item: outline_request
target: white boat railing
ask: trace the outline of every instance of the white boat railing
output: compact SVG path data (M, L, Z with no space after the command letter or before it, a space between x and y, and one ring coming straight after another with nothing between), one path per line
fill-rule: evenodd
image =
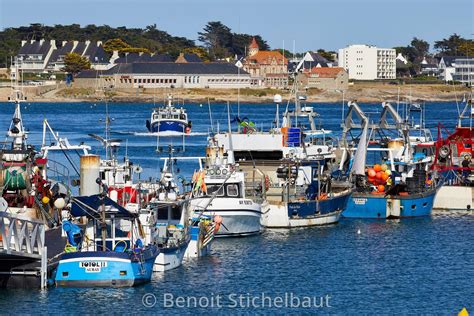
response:
M45 226L43 222L33 219L27 219L23 217L5 212L0 212L0 253L8 254L33 258L40 259L42 255L45 244Z

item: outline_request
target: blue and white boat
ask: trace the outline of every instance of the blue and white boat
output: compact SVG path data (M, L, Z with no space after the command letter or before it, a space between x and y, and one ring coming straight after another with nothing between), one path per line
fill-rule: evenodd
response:
M385 135L385 139L372 141L369 146L367 130L370 125L368 119L356 103L349 103L349 109L346 119L343 141L350 129L362 126L363 130L357 144L358 148L368 148L366 153L373 153L380 159L390 175L385 184L379 185L370 179L370 170L366 173L366 156L349 159L350 153L345 152L341 161L341 165L346 160L351 160L353 174L356 184L356 189L342 215L348 218L365 218L384 219L429 216L432 210L435 197L439 186L429 172L429 166L432 162L432 156L414 152L414 147L409 135L410 127L398 115L389 103L383 103L383 109L380 122L370 126L375 133ZM395 130L402 138L389 138L385 133L380 133L382 129L389 130ZM362 121L361 125L354 124L355 120L351 116L354 112ZM393 117L393 124L387 120L389 116Z
M72 204L71 217L87 217L87 224L81 228L79 224L74 224L70 221L63 221L63 229L68 237L69 245L65 248L65 252L60 257L54 276L54 280L57 287L127 287L139 285L149 282L152 276L154 262L160 251L156 245L144 245L138 215L130 212L113 201L104 194L98 195L75 197Z
M265 202L262 206L262 225L268 228L284 228L318 226L337 223L351 196L353 189L351 183L344 181L337 181L330 175L326 159L322 158L300 160L296 159L278 161L278 166L268 170L266 174L271 180L265 191ZM271 163L260 162L260 169L269 168Z
M168 95L168 102L166 106L161 107L153 109L153 111L151 115L151 119L146 121L146 126L149 132L153 133L160 132L173 132L187 134L191 133L191 121L188 120L188 115L183 107L178 108L173 105L173 99L171 95Z

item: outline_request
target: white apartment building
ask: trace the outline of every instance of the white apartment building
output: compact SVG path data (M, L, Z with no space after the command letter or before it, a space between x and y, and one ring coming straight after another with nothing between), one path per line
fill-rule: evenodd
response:
M391 79L396 79L396 53L395 49L378 48L374 46L362 45L351 45L347 47L339 50L338 61L339 59L339 67L345 68L349 75L349 79L362 80Z

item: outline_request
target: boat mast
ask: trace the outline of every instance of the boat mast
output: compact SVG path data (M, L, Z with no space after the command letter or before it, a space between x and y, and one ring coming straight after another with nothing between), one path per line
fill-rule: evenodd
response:
M233 164L235 163L234 156L232 138L232 134L230 118L230 105L229 101L227 101L228 119L229 141L229 146L227 162L229 164Z

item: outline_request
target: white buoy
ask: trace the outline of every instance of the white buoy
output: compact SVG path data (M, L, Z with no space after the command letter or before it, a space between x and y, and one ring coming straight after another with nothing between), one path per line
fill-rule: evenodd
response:
M361 234L361 230L359 229L358 228L357 234L360 235Z
M54 201L54 205L57 209L62 210L65 206L66 203L65 202L64 198L59 198Z

